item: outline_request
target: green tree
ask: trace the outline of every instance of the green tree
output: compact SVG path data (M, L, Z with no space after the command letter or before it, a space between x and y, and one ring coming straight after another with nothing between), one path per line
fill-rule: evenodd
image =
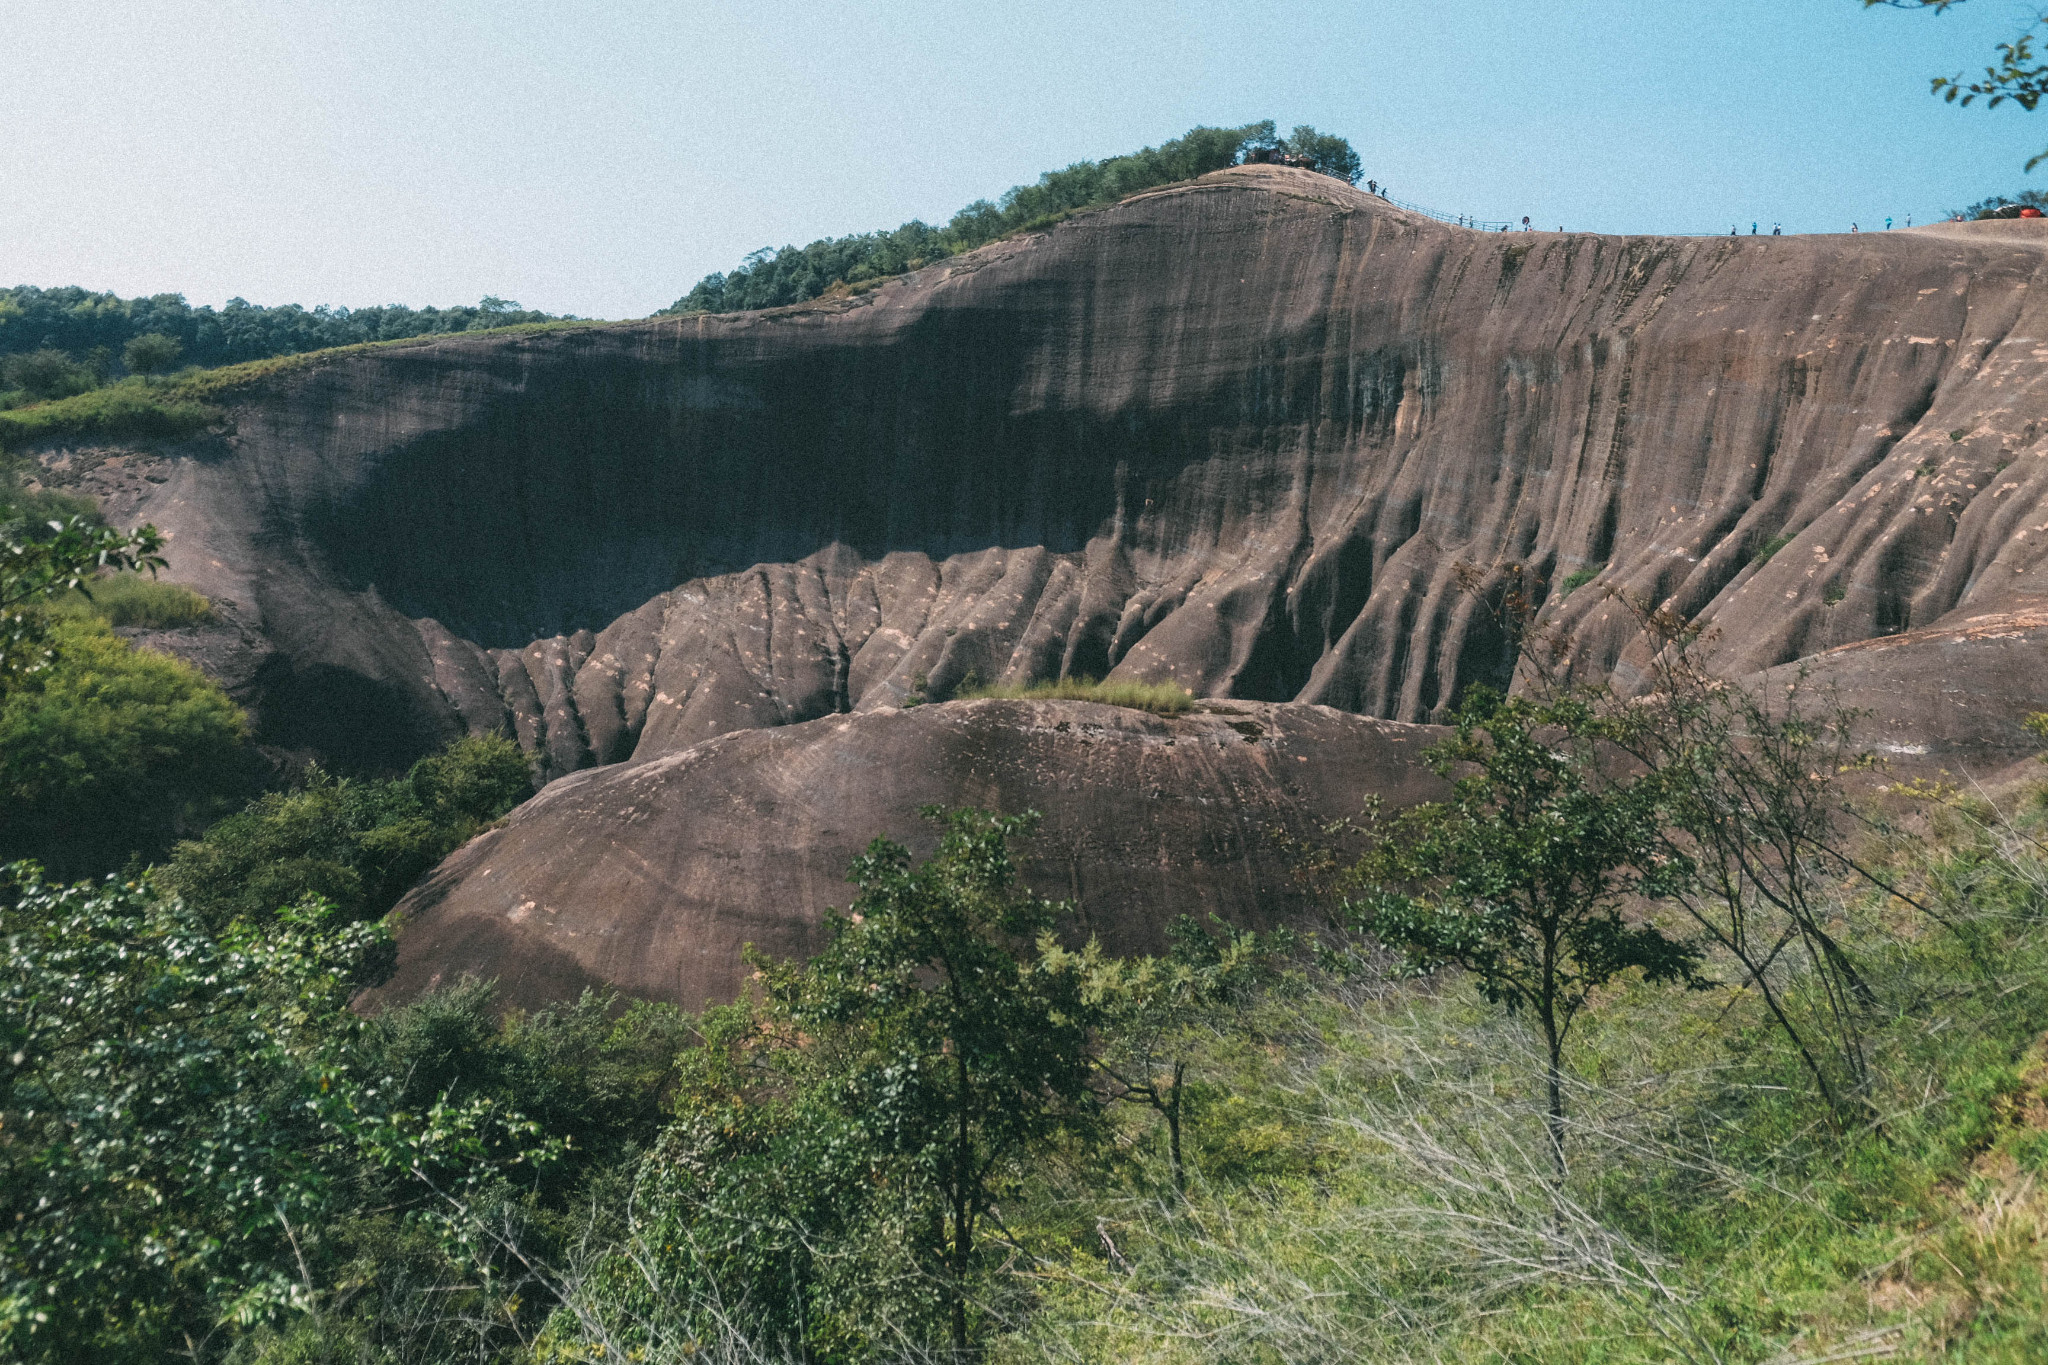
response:
M326 897L352 918L383 915L432 866L532 793L531 765L515 743L498 735L460 739L442 753L420 760L404 777L382 781L338 778L316 769L293 791L267 793L212 826L200 838L179 843L158 877L214 926L261 918L309 894Z
M776 1014L819 1041L820 1083L833 1107L856 1124L876 1164L930 1193L934 1216L915 1248L940 1282L955 1357L972 1355L968 1288L983 1259L979 1232L1020 1158L1060 1138L1091 1132L1099 1116L1091 1078L1090 1031L1102 1014L1085 1000L1084 975L1071 961L1043 953L1062 907L1018 889L1008 843L1033 829L1037 818L929 808L924 815L943 822L944 834L933 858L914 866L906 848L880 839L855 863L849 877L861 891L847 915L830 917L828 945L808 963L766 966L764 992Z
M2009 101L2030 112L2036 109L2048 94L2048 59L2036 48L2036 39L2048 21L2048 15L2036 15L2010 40L1998 45L1998 57L1974 80L1963 73L1932 78L1932 91L1952 103L1967 107L1982 98L1989 109ZM1862 0L1866 8L1882 6L1944 13L1964 0ZM2028 172L2048 158L2048 150L2031 158L2024 167Z
M1295 128L1291 134L1279 144L1280 150L1307 160L1310 169L1356 184L1362 175L1362 162L1348 140L1338 136L1319 133L1312 126L1303 125Z
M147 376L169 371L175 367L183 355L183 346L176 339L161 333L146 333L129 340L123 348L123 362L131 372Z
M978 200L957 212L942 229L914 220L894 230L823 239L803 247L763 248L749 255L734 271L705 277L664 313L700 311L723 312L789 305L819 296L836 283L854 284L901 273L1031 226L1047 224L1079 209L1112 202L1155 186L1183 181L1235 164L1246 147L1271 147L1277 144L1272 120L1234 128L1195 127L1178 139L1098 162L1084 160L1042 175L1035 183L1014 186L997 201ZM1296 132L1309 138L1333 168L1330 172L1357 178L1357 161L1341 139L1324 138L1305 126Z
M1262 935L1218 923L1214 933L1184 915L1168 927L1172 948L1164 957L1110 958L1090 949L1064 957L1056 946L1045 950L1048 963L1072 962L1086 973L1088 1003L1103 1013L1093 1055L1103 1095L1112 1101L1149 1108L1158 1114L1166 1130L1169 1174L1176 1191L1186 1191L1187 1174L1183 1143L1190 1058L1227 1014L1230 1007L1273 978L1273 963L1294 946L1290 934Z
M209 1339L224 1316L262 1317L289 1307L296 1296L287 1229L318 1217L332 1172L325 1161L319 1022L344 1008L347 992L382 947L380 930L360 927L329 934L309 915L263 938L228 944L211 938L186 912L140 885L46 886L32 867L13 867L0 890L0 1353L23 1361L156 1360Z
M1539 703L1474 687L1455 717L1456 734L1425 751L1432 769L1455 782L1450 800L1413 807L1393 819L1357 869L1368 890L1349 907L1358 925L1404 955L1411 970L1424 973L1455 965L1471 972L1487 1000L1532 1017L1543 1039L1547 1126L1557 1176L1566 1172L1565 1047L1574 1022L1594 991L1634 968L1648 980L1698 984L1699 950L1647 923L1628 924L1620 911L1629 897L1663 895L1684 873L1661 859L1660 786L1655 780L1616 778L1603 771L1584 704L1571 698Z
M1654 776L1663 801L1662 861L1685 875L1667 879L1665 891L1712 943L1735 960L1832 1108L1845 1114L1869 1080L1862 1036L1876 998L1836 920L1840 889L1845 882L1873 886L1905 905L1926 908L1891 876L1850 854L1844 829L1855 816L1842 785L1845 775L1870 769L1876 760L1855 742L1856 714L1800 679L1767 693L1714 675L1698 652L1698 625L1617 592L1613 600L1633 615L1653 648L1646 697L1620 697L1605 689L1581 691L1590 707L1573 715L1585 739L1605 743ZM1821 1009L1804 1016L1776 978L1787 959L1802 959Z
M760 962L756 998L706 1015L679 1091L680 1118L644 1184L654 1194L639 1246L651 1269L628 1257L614 1268L641 1321L678 1321L678 1340L742 1314L755 1338L808 1359L848 1359L927 1330L958 1361L977 1356L976 1284L990 1264L984 1226L1036 1157L1055 1144L1090 1140L1102 1127L1090 1045L1107 1014L1078 955L1057 952L1049 935L1062 908L1018 889L1007 842L1029 831L1036 818L929 809L945 830L936 854L916 865L904 847L878 839L851 868L859 893L847 914L827 914L827 945L807 962Z
M36 858L66 877L116 870L132 857L158 856L181 834L201 827L250 786L245 718L216 684L183 661L132 646L94 617L55 622L47 634L54 661L0 695L0 858Z
M99 379L90 366L77 363L62 351L47 346L7 358L0 365L0 390L18 390L28 399L43 400L65 397L88 391L97 386Z
M372 1207L404 1209L454 1250L473 1237L479 1193L554 1165L565 1146L496 1096L427 1091L347 1004L354 991L386 973L394 948L384 927L349 923L317 901L288 909L258 926L215 936L184 906L141 882L49 886L31 864L0 869L0 1357L27 1362L217 1360L233 1335L356 1295L361 1267L334 1266L338 1226ZM472 1255L453 1264L460 1285L491 1268ZM326 1294L321 1269L343 1282L341 1295Z

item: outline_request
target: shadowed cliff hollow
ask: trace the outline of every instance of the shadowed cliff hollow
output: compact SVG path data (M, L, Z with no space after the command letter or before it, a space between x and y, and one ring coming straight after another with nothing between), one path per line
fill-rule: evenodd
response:
M1615 586L1704 615L1720 627L1725 667L1741 673L1965 619L2022 622L2041 600L2048 320L2030 287L2046 258L2032 224L1842 237L1675 239L1480 233L1429 222L1307 171L1260 167L1225 171L953 259L859 295L769 313L684 318L368 351L249 386L232 401L230 434L125 461L46 451L52 464L93 463L116 509L171 530L173 573L228 601L254 652L276 651L247 686L272 738L385 761L464 728L513 727L555 775L740 729L901 702L921 676L941 696L971 670L986 680L1070 671L1177 680L1203 695L1313 701L1394 719L1429 719L1470 680L1506 678L1504 643L1456 580L1459 564L1598 578L1546 607L1595 670L1627 669L1631 630L1600 589ZM1986 715L1968 742L2002 753L2025 743L2009 720ZM2043 685L2000 666L1983 683L2017 708Z

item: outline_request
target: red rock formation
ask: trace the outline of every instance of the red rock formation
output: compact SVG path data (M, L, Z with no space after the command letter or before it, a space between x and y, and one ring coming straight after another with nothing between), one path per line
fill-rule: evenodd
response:
M1442 785L1417 763L1430 731L1311 706L1238 703L1170 718L1094 703L983 700L829 717L798 725L742 731L651 760L585 771L560 780L448 860L402 903L399 972L365 1003L404 998L467 973L499 979L505 1003L532 1007L599 983L692 1006L732 996L744 978L743 943L788 956L817 947L823 909L850 903L847 866L875 835L887 834L928 855L937 832L916 814L923 804L1043 811L1041 830L1019 846L1024 877L1040 893L1074 903L1073 936L1099 935L1112 950L1156 949L1177 915L1263 926L1301 920L1309 909L1288 841L1318 838L1323 813L1356 813L1368 787L1398 806L1439 793Z
M1432 719L1472 680L1506 681L1513 662L1489 611L1460 584L1468 566L1493 585L1513 565L1552 585L1543 609L1588 671L1632 685L1643 645L1607 588L1701 616L1729 673L1808 668L1880 714L1874 735L1904 759L1988 767L2033 750L2018 720L2047 706L2048 302L2037 299L2048 224L2001 223L1852 236L1689 239L1473 232L1428 221L1307 171L1247 166L1141 196L856 293L784 310L442 340L353 353L253 383L230 398L231 434L103 468L150 470L122 484L120 506L171 531L172 574L226 601L268 737L362 762L395 762L461 730L512 729L554 777L621 760L655 761L734 731L894 710L915 690L1079 672L1179 682L1203 696L1318 703L1399 721ZM601 912L702 937L683 890L711 873L679 870ZM599 824L633 771L581 778L542 804ZM599 873L608 854L588 840L583 863L518 863L536 886ZM765 890L734 915L804 914ZM742 778L690 759L712 790ZM753 755L758 737L696 752ZM600 953L577 970L627 971Z
M1604 564L1598 580L1550 608L1594 667L1625 666L1631 630L1599 590L1614 585L1718 622L1731 671L1762 669L1848 643L2036 603L2047 514L2039 443L2048 329L2031 289L2047 238L2031 223L1838 237L1659 239L1471 232L1416 218L1327 178L1256 166L1152 193L842 299L776 311L438 342L355 354L249 387L233 405L234 435L184 451L134 507L174 531L174 572L243 605L242 619L283 655L266 710L279 740L395 734L413 748L462 726L514 725L556 774L721 733L900 701L919 674L941 696L971 669L987 680L1070 670L1178 680L1204 695L1313 700L1397 719L1435 716L1465 680L1505 676L1502 642L1456 580L1456 566L1521 563L1554 581ZM1795 537L1759 568L1765 544Z

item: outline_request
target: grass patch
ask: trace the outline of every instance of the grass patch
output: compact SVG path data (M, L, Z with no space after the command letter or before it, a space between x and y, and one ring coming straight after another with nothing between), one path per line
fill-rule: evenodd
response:
M1601 574L1607 566L1603 562L1588 565L1577 570L1566 576L1560 585L1559 600L1568 596L1577 589L1591 582Z
M1870 985L1868 1123L1835 1123L1730 963L1713 964L1721 986L1693 994L1623 983L1594 1006L1573 1042L1573 1167L1561 1186L1547 1171L1531 1032L1484 1002L1472 982L1447 972L1425 988L1381 977L1373 944L1201 1036L1187 1054L1189 1193L1173 1194L1156 1114L1124 1112L1122 1188L1049 1181L1007 1213L1014 1227L1066 1230L1073 1252L1046 1272L1037 1315L991 1354L1005 1363L1146 1361L1150 1365L1507 1361L1523 1365L1760 1365L1764 1361L1877 1359L2017 1365L2048 1358L2048 1122L2048 872L2034 844L2044 813L2031 805L2019 830L1966 830L1942 847L1903 845L1890 869L1941 900L1948 924L1902 918L1899 904L1868 896L1841 903L1839 925ZM1788 970L1787 994L1798 1009L1826 1008L1816 984Z
M1786 533L1772 538L1764 543L1753 556L1752 564L1757 567L1761 567L1795 538L1793 533Z
M1170 683L1110 682L1080 676L1027 684L998 685L965 689L956 694L955 700L998 699L1054 700L1088 701L1169 715L1185 712L1193 706L1194 698L1187 690Z
M98 617L114 627L169 629L209 622L216 618L207 598L187 586L132 573L121 573L100 578L91 585L90 595L75 589L56 599L52 606L61 615L73 617Z

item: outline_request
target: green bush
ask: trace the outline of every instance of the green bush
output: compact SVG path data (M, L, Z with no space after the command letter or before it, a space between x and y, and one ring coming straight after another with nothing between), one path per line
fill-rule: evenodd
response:
M96 618L59 618L48 630L54 659L0 696L0 859L33 858L66 877L113 871L135 856L156 857L176 838L202 826L250 785L245 718L221 690L194 667L170 657L130 646Z
M103 576L84 589L75 589L54 600L52 609L62 615L96 617L115 627L169 629L212 621L212 606L204 596L185 586L130 572Z
M0 390L12 395L14 400L0 406L17 406L21 403L67 397L98 387L103 377L99 366L76 362L63 351L46 346L0 359Z
M33 476L37 472L32 464L23 460L9 460L0 455L0 538L33 539L45 534L50 522L62 523L76 517L93 526L103 526L104 522L95 501L87 496L73 494L35 484Z
M1185 712L1193 706L1195 699L1186 689L1171 683L1147 683L1128 681L1098 681L1083 675L1058 680L1024 684L965 687L955 694L954 700L1004 699L1088 701L1169 715Z
M436 863L532 793L530 766L523 752L509 739L489 735L460 740L441 753L419 761L404 777L387 780L340 779L315 768L300 788L266 794L208 829L201 838L179 843L157 877L213 925L261 920L310 894L325 897L353 919L381 916Z
M348 1013L350 996L388 971L393 944L382 926L339 923L331 908L310 902L259 925L220 935L145 882L49 886L31 864L0 871L0 1358L43 1365L260 1359L289 1340L360 1341L371 1353L299 1358L435 1361L495 1358L538 1325L502 1261L450 1207L527 1235L552 1210L540 1186L558 1175L570 1144L542 1129L591 1135L590 1157L619 1161L622 1134L649 1134L675 1032L641 1010L620 1018L604 998L506 1030L471 1027L433 1000L370 1025ZM551 1105L545 1124L527 1118L503 1091L526 1086ZM528 1244L552 1254L560 1244L541 1235Z

